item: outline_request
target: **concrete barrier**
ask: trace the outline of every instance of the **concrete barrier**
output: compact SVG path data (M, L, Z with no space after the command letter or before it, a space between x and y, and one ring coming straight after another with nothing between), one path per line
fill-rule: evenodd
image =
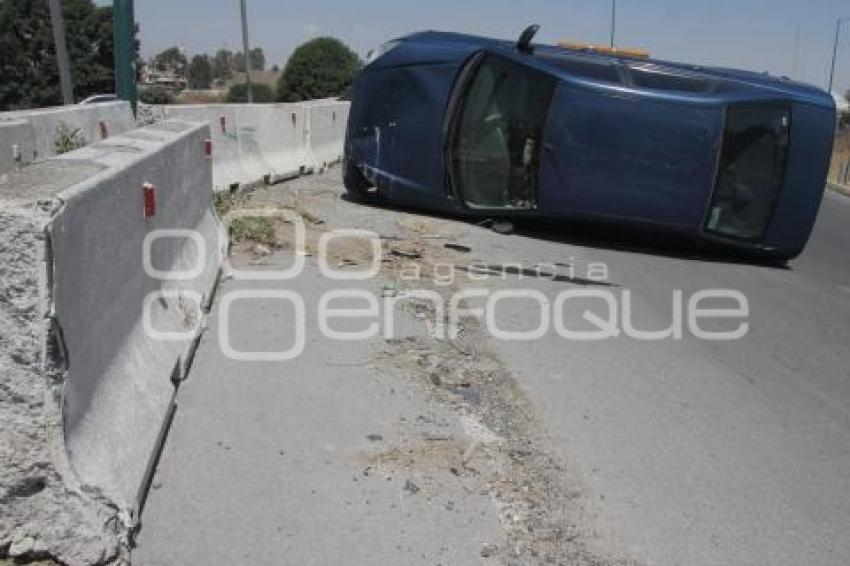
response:
M79 105L7 112L0 113L0 175L16 166L51 157L57 154L55 143L58 128L63 124L78 132L85 145L114 135L118 135L135 127L135 122L128 101L117 101L87 105ZM16 158L10 161L8 157L14 154ZM21 123L30 125L21 128Z
M349 107L349 103L329 99L295 104L242 104L174 105L159 106L155 113L164 117L208 122L212 131L213 153L213 183L216 190L224 190L241 185L260 181L275 182L296 176L304 172L324 169L341 158Z
M137 521L155 456L171 416L177 384L185 375L224 253L227 240L211 206L211 165L203 150L210 135L208 125L163 121L0 177L0 254L0 332L15 339L0 341L0 390L15 393L0 401L0 455L9 463L0 472L0 546L13 555L46 554L68 564L99 562L126 551L128 534ZM4 452L26 439L27 450L14 452L20 463Z
M306 120L304 107L296 104L216 104L212 105L172 105L160 107L164 117L204 121L209 124L212 132L213 156L213 183L216 190L224 190L243 184L266 180L273 182L298 175L305 161L304 131Z
M307 152L310 166L315 169L322 170L331 164L338 162L342 158L344 141L350 103L334 101L314 101L306 104L308 119L306 137Z
M26 159L31 161L36 152L33 128L28 120L7 118L0 120L0 174L24 165Z
M271 168L270 181L275 182L297 176L303 169L305 158L304 131L307 121L304 106L292 104L281 104L272 106L257 105L253 108L241 107L240 114L243 134L241 137L243 146L252 146L266 168ZM252 128L247 116L259 116L258 127Z
M847 159L839 168L836 181L838 184L845 185L850 185L850 159Z

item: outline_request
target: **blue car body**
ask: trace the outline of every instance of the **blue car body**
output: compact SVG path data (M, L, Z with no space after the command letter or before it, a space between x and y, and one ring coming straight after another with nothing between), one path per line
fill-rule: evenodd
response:
M399 204L454 213L492 217L533 217L551 219L603 219L621 223L646 224L745 252L791 259L803 250L818 213L831 156L835 124L834 102L827 93L810 86L757 73L607 55L542 45L524 51L511 42L451 33L420 32L389 43L355 80L344 157L346 184L350 192L364 193L371 184L382 197Z

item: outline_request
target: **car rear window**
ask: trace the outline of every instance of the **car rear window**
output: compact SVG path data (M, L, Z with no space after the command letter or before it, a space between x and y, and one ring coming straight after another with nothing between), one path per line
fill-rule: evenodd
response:
M633 84L638 87L656 90L676 91L694 93L704 93L717 91L718 81L702 75L675 71L653 64L641 64L639 65L629 65L629 73Z
M538 54L540 59L569 73L580 77L617 84L621 83L620 76L612 62L578 55L556 53Z

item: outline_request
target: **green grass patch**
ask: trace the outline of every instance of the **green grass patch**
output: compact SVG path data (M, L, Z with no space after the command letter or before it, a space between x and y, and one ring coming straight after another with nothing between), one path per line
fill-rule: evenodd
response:
M74 128L63 121L56 129L54 140L54 148L57 156L83 147L87 144L85 138L80 128Z
M213 196L213 204L218 216L223 217L240 203L240 199L236 196L238 194L227 191L220 192L215 192Z
M276 235L273 218L263 217L245 217L232 220L230 228L230 233L233 243L250 242L260 243L272 248L279 247Z

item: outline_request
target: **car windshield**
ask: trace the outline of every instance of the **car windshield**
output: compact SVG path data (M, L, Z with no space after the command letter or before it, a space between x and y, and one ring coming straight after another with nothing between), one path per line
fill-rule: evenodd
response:
M554 79L533 69L501 57L487 55L481 60L465 93L451 149L452 178L457 191L468 206L483 208L507 208L528 209L535 207L536 201L539 154L545 120L555 85Z

